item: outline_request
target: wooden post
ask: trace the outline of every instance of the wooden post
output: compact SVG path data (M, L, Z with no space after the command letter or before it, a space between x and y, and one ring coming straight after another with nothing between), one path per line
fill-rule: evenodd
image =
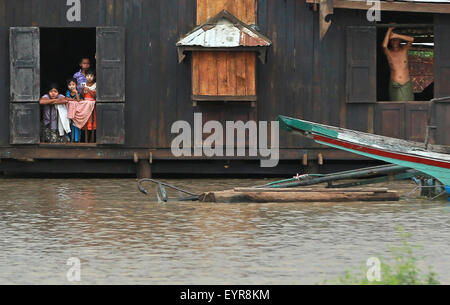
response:
M308 164L308 155L306 154L303 155L302 165L306 167Z
M319 166L318 163L316 163L310 162L306 168L306 173L311 174L319 174L320 172Z
M323 156L320 152L318 155L318 164L321 166L323 166L324 162L323 161Z
M137 164L137 177L138 179L149 178L151 179L152 178L151 165L148 160L139 160Z

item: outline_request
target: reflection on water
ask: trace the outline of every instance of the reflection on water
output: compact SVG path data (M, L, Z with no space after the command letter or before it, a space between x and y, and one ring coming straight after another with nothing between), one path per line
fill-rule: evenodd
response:
M430 265L438 273L440 282L450 284L450 208L443 202L432 202L417 199L392 203L314 204L309 203L257 204L222 204L178 203L158 204L152 196L146 197L137 191L136 181L132 179L47 180L43 179L0 179L0 283L35 284L68 284L66 274L69 268L66 264L68 257L78 257L81 261L81 284L312 284L335 278L351 267L359 267L371 256L389 257L387 246L400 240L396 226L402 225L423 248L418 254L426 258L419 264L422 268ZM198 192L261 184L267 182L259 180L207 179L201 180L171 180L167 182ZM409 182L403 182L395 186L405 194L415 186Z

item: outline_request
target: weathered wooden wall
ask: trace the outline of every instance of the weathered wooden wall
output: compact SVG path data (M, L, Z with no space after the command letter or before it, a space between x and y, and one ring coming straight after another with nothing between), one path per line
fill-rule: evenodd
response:
M200 24L212 17L213 17L223 10L227 10L234 15L244 22L248 24L254 24L256 21L256 14L257 0L197 0L197 24Z
M273 120L279 114L302 118L337 126L344 126L364 131L368 130L367 120L369 113L369 106L356 104L350 105L346 103L346 26L351 25L355 26L368 24L364 14L359 14L354 11L336 10L332 18L334 23L321 43L318 38L318 13L314 13L303 1L275 1L263 0L258 2L258 23L262 33L266 34L273 41L273 45L268 56L268 63L258 67L258 108L260 120ZM315 146L308 140L304 140L282 133L281 140L281 145L286 148L297 148Z
M391 105L357 104L346 104L346 27L368 24L364 14L357 10L335 10L332 26L322 42L318 40L318 13L311 10L304 0L257 0L257 6L253 0L201 0L197 9L197 0L94 0L82 1L82 21L74 23L67 22L65 0L0 0L0 93L0 146L9 147L9 26L72 27L124 26L126 30L126 84L125 119L126 147L147 148L169 148L173 137L170 132L171 124L178 120L192 121L194 111L205 111L210 119L227 120L249 119L272 120L279 114L295 116L328 124L366 131L376 131L384 128L377 125L376 112L387 110L385 122L394 111L401 116L402 109L391 110ZM192 59L188 58L184 63L178 64L175 43L199 22L213 16L224 8L249 23L257 23L261 32L273 41L266 66L257 62L256 74L257 112L249 105L216 103L194 108L191 103L192 85ZM283 148L296 148L319 147L307 140L291 137L281 131L281 144ZM446 124L449 105L441 105L437 116L438 124ZM419 116L423 117L422 105L418 105ZM437 139L448 142L448 134ZM442 15L441 19L449 19L450 15ZM418 131L410 132L417 136Z
M252 96L256 95L256 60L255 53L251 52L228 52L224 51L216 52L211 52L194 52L192 55L192 66L193 70L192 81L192 91L193 95L220 96Z
M66 1L56 0L0 0L0 73L0 146L9 146L9 42L9 27L15 26L58 27L77 27L122 26L126 28L126 90L125 115L126 147L170 147L170 125L178 119L192 120L192 105L189 101L191 92L191 70L188 64L178 65L175 45L178 39L194 27L196 19L196 0L97 0L81 1L82 7L81 22L68 22L66 18Z
M151 46L149 55L151 62L147 70L150 75L149 88L142 97L148 96L148 102L150 106L150 112L148 117L142 118L150 123L149 129L143 128L141 132L146 134L150 148L169 148L174 137L171 133L171 125L179 119L193 123L193 110L190 98L192 90L191 81L191 64L188 59L182 64L178 64L177 57L176 43L182 36L194 28L196 19L196 0L169 0L167 1L156 1L155 7L160 7L151 17L143 17L153 19L150 29Z

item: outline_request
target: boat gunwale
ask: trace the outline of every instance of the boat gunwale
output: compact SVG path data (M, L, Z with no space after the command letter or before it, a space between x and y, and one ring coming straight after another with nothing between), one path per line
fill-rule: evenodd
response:
M427 150L424 143L416 142L373 134L336 127L294 118L283 116L279 116L277 120L281 121L290 128L302 134L309 133L335 138L345 142L388 151L394 153L398 153L433 160L450 163L450 154L441 151L441 150L450 151L450 146L438 145L429 145ZM290 122L288 121L299 122L312 126L311 130L304 130L299 128ZM315 130L314 126L330 130L338 134L335 136ZM355 138L355 135L359 137L366 137L367 142L362 142ZM353 142L344 137L339 137L339 133L352 138ZM434 156L426 156L419 153L420 152L432 154ZM403 148L410 146L411 150L406 150ZM369 142L371 141L375 142L372 144Z

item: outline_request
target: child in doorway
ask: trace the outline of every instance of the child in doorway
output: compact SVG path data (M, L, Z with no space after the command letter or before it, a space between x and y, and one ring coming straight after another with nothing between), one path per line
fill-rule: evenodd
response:
M77 89L80 96L82 93L82 89L84 84L85 85L87 81L86 76L86 71L90 69L90 67L91 63L89 58L86 57L82 57L79 63L80 68L81 68L79 72L75 73L73 77L74 78L77 80Z
M43 135L42 140L43 142L52 143L64 142L64 137L59 137L58 134L59 115L58 112L57 105L65 105L67 102L64 96L59 93L58 84L51 84L49 87L48 93L43 96L42 97L39 102L43 107Z
M66 93L66 99L68 102L71 101L80 102L80 96L77 89L77 81L74 77L73 79L69 79L67 82L67 87L68 89ZM71 138L72 142L78 143L80 142L81 130L77 127L74 124L72 120L71 121Z
M87 83L82 87L82 91L84 100L91 101L96 101L96 91L95 72L90 69L86 71L86 77ZM90 144L95 142L95 136L97 120L96 115L96 108L94 108L92 114L84 128L82 129L86 131L86 140L89 139ZM88 138L88 134L91 136Z

